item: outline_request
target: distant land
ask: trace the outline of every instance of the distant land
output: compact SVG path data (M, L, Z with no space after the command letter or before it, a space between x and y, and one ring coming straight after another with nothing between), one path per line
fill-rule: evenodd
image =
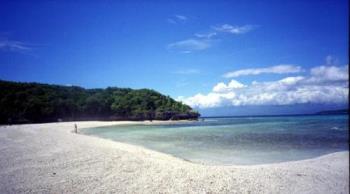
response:
M321 111L314 114L318 114L325 115L330 114L348 114L349 112L349 110L347 109L340 109L338 110L329 110Z
M350 113L348 111L350 110L346 109L339 109L337 110L329 110L321 111L310 114L309 113L307 114L299 113L301 114L277 114L253 115L240 115L222 116L202 116L201 118L205 119L206 118L232 118L249 117L280 117L297 116L304 116L321 115L331 115L342 114L346 114Z
M109 87L105 89L87 89L75 86L65 86L35 83L25 83L6 81L0 80L0 124L23 123L35 123L65 121L100 120L169 120L192 119L197 119L201 115L189 106L175 100L156 91L149 89L140 89L136 90L128 88Z

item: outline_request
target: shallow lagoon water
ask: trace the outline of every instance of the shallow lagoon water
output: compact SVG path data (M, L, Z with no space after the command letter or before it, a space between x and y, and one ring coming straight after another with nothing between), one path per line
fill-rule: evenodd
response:
M348 129L348 115L322 115L320 116L281 116L247 117L215 118L208 118L201 121L188 123L157 125L144 125L114 126L83 129L82 133L136 145L140 145L144 147L169 154L187 160L198 163L213 165L246 165L272 163L305 159L312 158L334 152L348 150L348 138L349 134Z

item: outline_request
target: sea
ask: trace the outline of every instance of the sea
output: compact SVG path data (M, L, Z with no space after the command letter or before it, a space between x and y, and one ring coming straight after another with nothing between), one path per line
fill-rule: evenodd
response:
M296 115L292 116L251 116L202 118L198 121L173 124L113 126L83 129L82 133L112 140L140 146L157 151L172 155L179 158L196 163L211 165L250 165L275 163L308 159L336 152L349 150L349 136L348 115Z

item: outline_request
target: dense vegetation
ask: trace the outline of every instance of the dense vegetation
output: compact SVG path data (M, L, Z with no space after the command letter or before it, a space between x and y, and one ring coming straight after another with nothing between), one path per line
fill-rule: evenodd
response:
M153 90L147 89L136 90L124 88L109 87L105 89L86 89L74 86L69 87L65 86L31 83L20 83L4 81L0 81L0 123L30 123L63 121L82 120L158 120L197 119L200 115L188 106L174 100L168 96L165 96Z

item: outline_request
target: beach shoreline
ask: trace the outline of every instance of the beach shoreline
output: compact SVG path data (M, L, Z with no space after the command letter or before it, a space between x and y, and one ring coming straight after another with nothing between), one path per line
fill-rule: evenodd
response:
M196 193L200 192L225 193L286 193L349 193L349 151L332 153L315 158L303 160L278 163L254 165L231 165L227 166L215 165L205 165L186 161L167 154L147 149L142 147L86 135L72 133L75 123L77 123L78 129L116 125L144 124L149 125L184 122L194 122L192 121L107 121L83 121L81 122L72 122L14 125L10 126L0 126L0 176L0 193L19 192L47 192L51 193L74 192L82 192L103 193L107 192L144 193L160 192L165 193Z

